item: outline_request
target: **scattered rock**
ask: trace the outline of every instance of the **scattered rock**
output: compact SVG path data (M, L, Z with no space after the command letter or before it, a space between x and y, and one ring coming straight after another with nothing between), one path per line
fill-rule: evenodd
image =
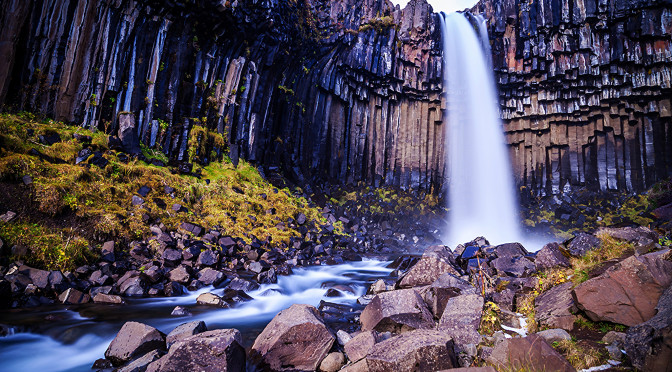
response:
M345 358L343 354L339 352L332 352L325 357L320 364L319 369L320 372L335 372L340 370L345 363Z
M484 300L480 295L474 294L467 294L448 299L443 313L439 321L438 330L445 332L450 335L454 342L459 345L480 343L481 337L478 331L480 323Z
M181 306L176 306L171 313L172 316L191 316L192 314L189 310Z
M150 365L146 371L150 372L214 371L241 372L246 370L246 357L240 332L235 329L220 329L197 334L178 341L173 345L165 356Z
M212 293L207 292L209 293L204 293L199 295L196 300L198 304L202 305L215 306L227 306L227 305L222 299L222 298Z
M573 283L567 282L556 286L538 296L535 300L535 320L541 327L558 328L570 331L573 329L576 316L572 314L576 309L572 295L572 291Z
M255 341L251 350L251 355L254 360L275 370L303 370L312 371L316 370L331 348L335 339L322 321L316 308L308 305L295 305L277 314L265 328Z
M553 242L545 245L537 254L535 260L535 266L537 271L547 269L558 267L570 267L570 263L567 257L565 257L561 251L558 243Z
M186 267L184 266L180 266L170 271L168 275L169 280L177 282L181 284L185 284L189 283L190 279L190 275Z
M126 322L122 327L105 352L105 357L111 361L116 366L121 365L135 358L154 350L161 350L165 349L165 335L160 332L156 329L148 325L136 322Z
M77 304L88 303L90 300L90 296L79 291L73 288L70 288L58 296L59 301L64 304Z
M535 333L539 336L543 337L548 343L552 344L553 342L557 342L565 340L571 340L571 336L566 330L557 328L555 329L548 329Z
M609 268L602 274L581 284L574 289L573 295L578 307L593 321L607 321L632 326L649 320L656 314L655 307L662 293L672 282L672 262L663 258L670 250L665 250L640 256L632 256Z
M408 270L404 276L400 278L397 284L398 288L409 288L427 285L430 285L446 272L454 275L459 276L460 274L450 249L444 246L433 246L426 249L421 259L412 267Z
M487 362L502 370L519 370L542 371L559 371L574 372L575 370L567 360L547 343L543 338L535 334L522 338L512 338L503 340L495 346L491 353L486 359Z
M378 294L373 299L366 307L359 318L362 325L362 330L375 330L380 332L384 332L388 331L396 333L422 328L427 329L434 327L433 317L426 305L418 293L412 289L403 289Z
M511 257L506 256L495 259L490 262L490 266L496 270L500 276L527 277L536 271L535 264L530 261L530 260L523 256L519 256Z
M376 343L377 343L383 340L376 331L362 331L345 343L344 350L350 361L355 362L366 357Z
M414 330L375 344L366 360L369 372L408 371L434 371L458 367L451 337L445 333L433 330Z
M160 358L164 353L158 350L153 350L146 354L141 357L134 360L130 363L116 370L115 372L142 372L146 371L149 365Z
M120 296L101 293L97 293L93 298L93 302L95 303L108 304L124 304L123 300Z
M580 233L570 241L565 251L568 254L575 257L582 257L588 252L600 246L601 242L600 239L592 235L584 233Z
M199 256L198 255L197 264L200 266L212 266L216 265L219 261L219 255L215 252L211 250L208 249L201 252Z
M187 338L196 334L202 333L207 331L206 324L202 321L191 321L193 322L184 323L180 325L171 331L166 337L166 344L169 349L173 344L179 341Z
M208 267L199 271L197 275L197 279L205 285L208 286L212 285L216 287L220 285L225 279L226 281L226 276L221 272Z
M17 215L15 212L11 211L8 211L1 215L0 216L0 220L1 220L7 223L12 221Z

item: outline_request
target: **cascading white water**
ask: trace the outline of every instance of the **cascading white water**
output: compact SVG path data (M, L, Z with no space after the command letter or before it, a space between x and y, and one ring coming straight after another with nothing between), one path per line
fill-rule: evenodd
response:
M449 188L449 224L446 242L451 245L466 242L483 235L493 243L520 241L519 217L511 168L502 126L498 113L493 72L489 62L489 43L480 41L479 36L487 33L482 18L476 20L477 31L464 14L458 13L445 14L441 12L444 61L444 88L447 95L447 144Z

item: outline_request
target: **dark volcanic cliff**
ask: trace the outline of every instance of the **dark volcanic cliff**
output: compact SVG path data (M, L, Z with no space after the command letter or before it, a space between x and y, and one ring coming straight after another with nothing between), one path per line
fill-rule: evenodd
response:
M500 92L500 103L517 179L538 193L556 193L568 183L603 190L641 190L656 181L672 174L672 2L661 0L624 1L620 0L537 0L531 1L483 0L473 10L484 14L488 20L493 52L493 60Z
M304 0L243 1L135 1L7 0L0 11L0 101L6 108L36 111L85 126L115 131L119 112L133 112L141 139L149 147L159 147L174 160L186 160L190 134L196 124L225 134L231 156L269 164L281 163L301 181L328 180L334 182L388 184L425 190L442 183L443 149L440 102L442 72L440 50L435 47L441 36L430 8L425 1L414 1L402 11L385 0L308 1ZM200 162L211 156L209 148L194 155ZM204 140L208 131L199 130L199 140Z
M423 190L440 190L444 184L444 138L442 88L441 36L435 15L425 0L412 0L403 11L386 0L248 0L244 1L72 0L5 0L0 9L0 105L6 110L34 110L78 125L117 133L119 119L131 113L143 144L163 151L174 161L208 161L227 152L235 160L241 157L264 165L280 165L302 185L321 182L384 185ZM605 190L639 190L672 172L671 92L670 86L672 7L668 2L652 0L629 3L618 0L484 0L474 9L488 16L502 107L517 179L537 193L557 192L567 183ZM223 133L225 145L215 135Z

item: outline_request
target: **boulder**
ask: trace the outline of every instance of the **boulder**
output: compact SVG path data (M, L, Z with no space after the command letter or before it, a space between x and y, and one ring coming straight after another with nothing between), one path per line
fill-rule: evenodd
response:
M375 331L362 331L353 337L345 344L344 349L348 358L351 362L355 362L365 357L376 343L382 341L382 337Z
M108 304L124 304L123 300L120 296L101 293L96 293L94 297L93 298L93 303Z
M459 277L460 273L453 256L448 247L440 246L433 246L427 248L420 260L414 265L401 277L397 283L397 288L410 288L432 284L435 281L444 273L450 273Z
M477 289L469 283L450 273L447 273L442 275L425 290L422 295L425 302L426 303L436 319L440 318L449 299L464 294L473 294L477 293Z
M535 264L525 257L523 256L506 257L506 256L495 259L489 263L490 267L494 268L500 276L526 277L535 272L536 271Z
M122 145L123 151L129 154L138 155L142 153L139 145L139 140L135 121L135 117L133 113L121 112L118 116L118 137Z
M573 329L576 316L572 314L577 310L572 295L573 283L567 282L556 286L536 297L535 302L535 320L541 327L558 328L570 331Z
M655 316L645 322L630 328L627 330L624 344L626 353L630 359L633 366L642 371L672 371L672 287L668 287L660 298L656 307L657 312Z
M580 233L572 239L567 245L565 252L567 254L576 257L582 257L588 252L600 246L601 242L600 239L590 234Z
M630 243L636 243L642 240L649 240L657 242L659 237L657 233L648 228L643 226L637 227L624 227L618 228L606 227L602 227L597 230L596 235L607 235L617 240L626 241Z
M191 321L193 322L184 323L180 325L174 329L167 335L166 340L167 347L170 348L174 344L179 341L187 338L196 334L202 333L207 331L206 324L202 321Z
M500 370L553 371L559 371L574 372L575 370L570 363L541 337L535 334L522 338L513 338L505 339L497 344L490 355L485 358L488 363L493 365L496 369Z
M570 267L570 263L568 258L561 252L560 247L558 243L553 242L547 244L540 250L538 252L535 258L535 266L537 271L547 269L558 267Z
M154 350L134 360L130 363L116 370L115 372L145 372L148 366L152 363L160 358L165 353L158 350Z
M235 329L221 329L197 334L181 340L172 345L167 354L147 368L147 372L167 372L200 371L243 372L246 368L246 357L240 332Z
M250 292L260 287L259 286L258 284L244 279L238 278L233 278L229 283L227 287L227 289L238 290L246 292Z
M252 346L251 353L253 360L274 370L295 370L312 371L316 370L333 345L335 338L327 328L320 317L317 309L312 306L295 304L277 314L259 335Z
M651 214L658 219L667 221L671 221L672 219L672 203L670 203L657 208L652 211Z
M227 306L227 305L223 300L222 298L215 294L207 292L208 293L203 293L198 296L196 300L198 304L202 305L215 306Z
M177 282L181 284L186 284L188 283L190 279L190 275L186 267L184 266L180 266L170 271L168 275L168 279L171 281Z
M216 265L219 261L219 255L215 252L211 250L208 249L201 252L198 257L197 262L198 266L212 266Z
M378 294L373 299L365 308L360 316L360 321L362 325L362 330L375 330L381 332L386 332L388 331L396 333L403 332L414 329L428 329L434 327L433 317L420 295L414 289L403 289Z
M223 282L227 277L221 272L208 267L199 271L197 275L197 279L205 285L212 285L216 287Z
M145 288L146 284L144 280L141 276L134 276L125 280L119 284L119 291L124 295L130 297L140 297L144 296L145 292Z
M338 372L345 363L345 356L340 352L332 352L325 357L320 364L319 369L320 372Z
M559 342L565 340L571 340L571 336L566 330L557 328L555 329L548 329L535 333L539 336L543 337L547 342L551 344L554 342Z
M154 328L145 324L134 322L126 322L122 327L105 352L105 357L113 363L113 365L118 366L154 350L161 350L165 349L165 335Z
M507 258L522 257L529 253L527 251L520 243L505 243L507 244L502 244L495 247L494 251L498 258Z
M42 290L46 289L49 285L49 278L50 272L33 268L26 266L22 266L18 269L20 273L27 276L36 287Z
M191 316L192 314L188 309L181 306L177 306L172 310L171 315L172 316Z
M446 333L434 330L414 330L386 340L376 344L366 358L367 365L370 372L405 371L435 371L443 369L449 369L457 366L452 339Z
M633 326L651 319L656 313L655 308L662 293L672 282L672 263L665 258L670 255L670 249L662 251L655 252L640 256L632 256L609 268L604 273L581 284L574 289L573 295L578 307L593 321L606 321Z
M447 302L444 310L438 324L438 330L447 333L457 345L474 344L480 343L481 337L478 331L480 323L484 300L480 295L474 294L467 294L451 298Z
M78 290L73 288L69 288L58 296L59 301L64 304L77 304L88 303L90 300L90 296L81 292Z

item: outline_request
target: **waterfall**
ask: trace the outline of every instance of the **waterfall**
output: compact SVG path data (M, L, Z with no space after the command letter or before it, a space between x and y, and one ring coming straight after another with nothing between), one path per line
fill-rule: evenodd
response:
M444 65L444 87L447 97L447 160L449 216L448 232L444 239L450 245L467 242L479 236L484 236L493 243L520 241L519 217L509 156L505 141L502 124L498 114L494 77L489 58L490 50L487 40L482 41L478 36L487 35L483 18L473 16L474 26L463 13L440 14L443 43Z

